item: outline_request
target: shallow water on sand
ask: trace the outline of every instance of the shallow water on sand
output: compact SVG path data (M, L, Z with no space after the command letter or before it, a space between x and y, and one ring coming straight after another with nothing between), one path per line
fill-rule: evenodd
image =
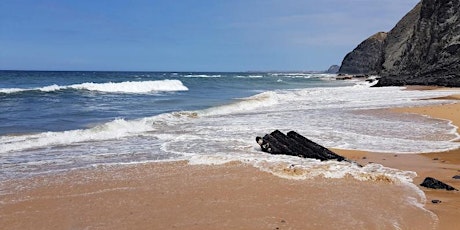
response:
M435 215L421 207L425 196L412 187L402 184L383 180L377 181L362 181L351 178L329 179L318 177L301 180L290 180L270 175L252 167L235 163L218 166L192 166L181 163L155 163L132 166L103 167L93 170L80 170L60 175L10 182L10 193L1 195L0 222L1 229L26 229L32 226L43 229L82 228L115 229L135 228L178 229L355 229L435 229L438 220Z

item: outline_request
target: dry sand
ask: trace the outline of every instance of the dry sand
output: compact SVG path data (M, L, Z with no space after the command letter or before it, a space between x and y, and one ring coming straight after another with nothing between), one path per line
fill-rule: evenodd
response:
M396 214L409 225L399 227L403 229L432 229L426 222L427 216L407 207L400 206L401 201L394 199L403 193L397 185L384 182L362 182L351 179L329 179L315 178L314 182L282 179L240 163L234 163L218 166L191 166L184 162L176 162L99 168L94 170L78 170L60 175L40 177L26 180L3 182L0 199L0 229L343 229L349 220L359 219L363 222L358 225L363 229L390 228L394 226L380 226L378 218L390 219ZM337 150L337 152L364 164L371 162L380 163L386 166L418 172L419 177L415 178L415 183L419 185L425 176L434 177L460 189L460 180L455 180L451 177L460 173L460 150L441 153L405 155L384 154L356 151ZM429 201L439 199L443 203L437 204L426 203L426 207L438 215L440 221L438 229L457 229L460 222L460 192L437 191L423 188ZM458 126L460 125L459 104L418 108L396 109L392 111L418 113L453 121Z

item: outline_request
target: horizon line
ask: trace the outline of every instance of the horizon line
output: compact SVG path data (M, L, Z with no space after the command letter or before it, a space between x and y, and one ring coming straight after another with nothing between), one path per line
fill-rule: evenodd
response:
M31 69L0 69L0 71L9 71L28 72L26 71L33 72L147 72L170 73L225 73L280 73L324 73L328 70L255 70L235 71L195 71L197 70L192 71L180 70L182 71L160 70L51 70L47 70L41 69L43 70Z

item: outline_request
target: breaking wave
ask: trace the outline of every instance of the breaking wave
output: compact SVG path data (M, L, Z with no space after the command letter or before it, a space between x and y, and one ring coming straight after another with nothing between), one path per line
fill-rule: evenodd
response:
M213 75L199 74L193 75L195 74L189 74L191 75L186 75L183 77L188 78L219 78L223 76L221 75Z
M253 111L257 111L257 109L263 107L267 107L275 105L279 103L279 94L273 91L268 91L250 97L238 100L235 102L228 104L210 108L197 113L203 116L209 116L230 114L241 113Z
M48 132L17 136L0 136L1 153L54 146L61 146L82 142L107 140L141 135L154 131L163 132L177 128L179 134L188 131L192 133L207 130L206 138L214 133L226 134L231 136L240 132L246 136L252 130L258 130L265 126L268 132L273 128L284 127L304 133L328 146L346 149L358 149L381 152L411 153L429 151L442 151L458 147L458 143L449 141L457 137L456 128L449 122L420 117L381 117L377 119L371 115L357 114L351 112L357 109L368 108L383 108L398 105L410 106L431 103L430 101L421 101L417 99L448 93L442 92L425 92L421 94L417 92L403 91L398 88L372 89L349 87L330 89L324 88L284 91L268 91L227 104L196 111L180 111L132 120L117 119L88 129L72 130L61 132ZM381 96L363 100L371 92ZM43 87L42 90L52 90L53 87ZM194 122L192 126L187 126L190 119ZM392 100L382 100L378 98L392 98ZM403 143L396 146L387 143ZM86 88L81 83L78 87ZM166 81L154 81L157 83ZM417 129L414 135L413 129ZM345 114L344 110L350 111ZM407 129L401 127L412 127ZM252 140L250 136L246 138Z
M69 89L80 90L85 90L102 92L115 93L147 93L164 92L183 91L187 91L188 89L181 81L177 80L158 80L156 81L129 81L114 83L116 82L101 83L97 83L89 82L85 83L63 86L55 85L57 84L42 87L32 88L6 88L0 89L0 93L4 93L6 94L33 91L51 92L56 91Z
M58 132L46 132L35 134L15 136L4 136L0 137L0 144L2 147L0 153L4 153L12 151L18 151L55 146L59 146L68 145L81 142L90 141L98 141L122 138L153 130L151 123L148 118L140 119L139 120L127 121L123 119L118 119L87 129L81 129Z

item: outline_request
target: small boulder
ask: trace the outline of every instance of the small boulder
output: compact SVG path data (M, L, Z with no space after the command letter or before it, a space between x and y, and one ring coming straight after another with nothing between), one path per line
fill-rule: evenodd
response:
M425 180L419 185L421 186L434 189L444 189L450 191L454 190L457 191L458 191L457 189L438 180L430 177L426 177Z

